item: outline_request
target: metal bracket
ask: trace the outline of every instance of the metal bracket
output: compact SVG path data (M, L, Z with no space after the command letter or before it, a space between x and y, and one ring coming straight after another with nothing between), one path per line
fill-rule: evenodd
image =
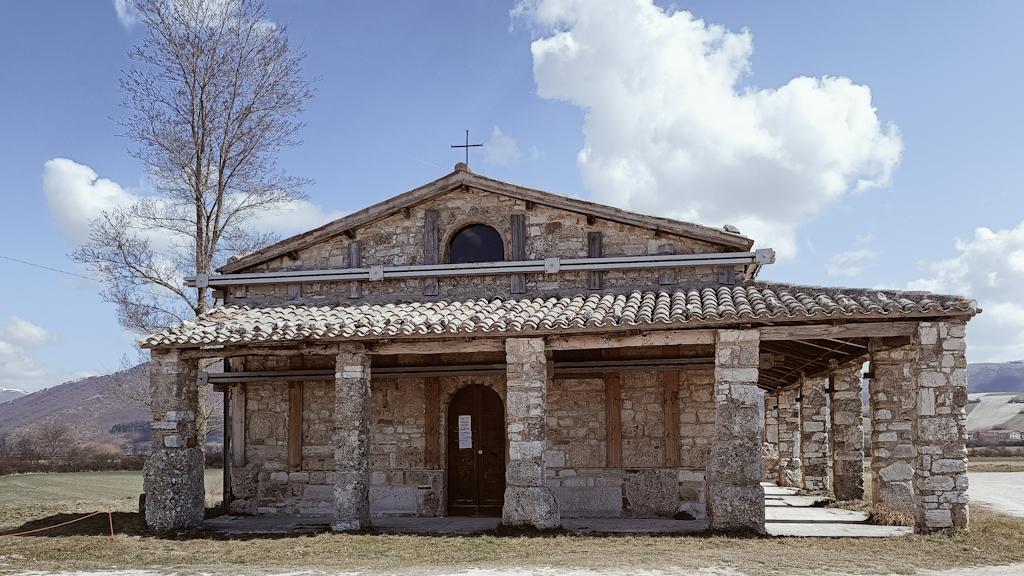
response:
M209 379L209 373L205 371L200 371L197 375L197 386L204 386L208 383Z
M383 266L372 266L369 270L369 281L379 281L383 279L384 275Z
M201 289L207 288L209 285L209 274L197 274L195 277L195 282L196 288Z
M757 264L762 265L773 264L775 261L775 250L768 248L764 249L759 249L755 251L755 260Z
M560 269L560 260L557 258L547 258L544 262L545 269L545 273L550 274L554 273L558 273Z

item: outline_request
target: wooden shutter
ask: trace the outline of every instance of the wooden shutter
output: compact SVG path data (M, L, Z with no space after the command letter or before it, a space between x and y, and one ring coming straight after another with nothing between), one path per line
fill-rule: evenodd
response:
M437 210L426 210L424 220L424 264L429 265L434 265L439 264L439 218ZM438 279L435 277L424 279L424 295L431 296L435 296L439 295Z
M602 232L598 231L588 232L588 258L599 258L603 257L603 243ZM589 274L589 289L594 290L599 290L603 288L603 272L599 271L591 271Z
M348 248L348 268L358 268L362 267L362 241L354 241L349 243ZM349 281L349 298L360 298L363 294L361 281L357 280Z
M526 237L525 214L512 214L511 219L511 261L526 261ZM522 294L526 292L525 273L511 274L511 286L510 290L512 294Z

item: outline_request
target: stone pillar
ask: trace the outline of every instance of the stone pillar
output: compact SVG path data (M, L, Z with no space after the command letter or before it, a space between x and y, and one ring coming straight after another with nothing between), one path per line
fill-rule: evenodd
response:
M917 385L916 416L913 427L913 437L916 454L914 462L915 524L917 532L926 533L949 528L968 528L968 500L966 412L968 378L965 354L965 326L962 322L948 322L920 323L913 341L919 348L913 372Z
M862 376L860 362L852 365L837 367L830 373L831 395L830 399L832 451L833 489L836 500L843 501L863 500L864 496L864 458Z
M911 371L914 348L908 347L873 352L870 365L873 376L869 382L869 394L871 429L871 462L872 502L874 506L881 506L910 515L914 513L913 468L914 453L911 428L914 417L915 387Z
M810 492L821 493L829 493L829 460L828 453L829 443L827 429L828 411L826 393L827 378L802 378L801 391L801 438L802 488Z
M767 392L764 395L764 439L762 451L762 460L763 482L778 482L780 458L779 448L778 399L777 393Z
M762 433L759 423L757 386L759 357L759 330L719 330L717 335L715 380L716 434L706 471L706 487L707 509L710 527L716 530L732 530L741 529L764 533L765 529L764 491L760 484L762 473L761 455Z
M783 390L777 391L779 452L779 470L778 483L780 486L802 488L802 465L800 455L801 446L800 421L799 386Z
M336 482L335 486L334 511L333 531L357 530L369 526L369 490L370 478L368 465L371 380L370 358L362 345L348 345L339 352L336 359L335 390L335 417L333 439L335 451Z
M501 521L507 525L530 525L543 529L559 527L561 523L559 508L554 496L546 482L543 454L546 448L545 410L549 368L543 339L506 339L507 377L506 419L509 445L509 460L506 470L506 487Z
M158 531L182 530L200 527L204 521L204 439L198 436L196 413L200 413L197 381L198 361L182 359L179 350L165 350L153 349L151 353L150 386L153 421L152 426L151 450L144 467L144 491L146 495L146 523L152 529Z

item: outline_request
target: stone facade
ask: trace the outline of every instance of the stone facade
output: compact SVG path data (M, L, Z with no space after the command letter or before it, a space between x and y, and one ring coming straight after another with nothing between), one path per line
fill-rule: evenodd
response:
M912 429L915 411L916 386L912 372L913 360L916 354L913 346L875 352L872 356L870 366L874 377L869 380L869 395L871 414L871 441L872 499L875 506L881 505L893 510L909 515L914 513L914 491L912 483L914 476L914 452Z
M800 411L801 417L801 442L802 488L808 492L821 493L828 493L830 489L829 482L829 466L828 411L826 394L827 378L802 378Z
M864 496L864 454L862 380L861 363L845 366L837 366L830 375L830 406L831 424L833 489L836 500L843 501L863 500Z
M759 422L757 389L759 358L759 332L755 330L719 330L717 336L715 379L716 437L707 468L707 503L709 522L712 529L723 530L745 529L764 534L765 526L764 491L760 484L762 474L761 463L761 446L763 436Z
M203 443L197 433L197 415L200 411L197 381L198 361L181 359L179 350L154 351L151 355L150 389L153 414L151 451L144 468L144 490L147 495L146 522L154 530L167 531L197 528L203 524L205 495Z
M508 525L530 525L540 528L554 528L560 525L559 507L551 490L547 485L543 455L546 449L546 397L549 375L549 368L543 339L511 339L506 339L507 367L507 401L508 461L506 471L506 486L502 522Z
M967 364L965 356L965 328L963 323L941 322L921 322L913 341L917 345L918 355L912 369L918 386L916 409L912 430L916 453L914 463L915 505L915 526L920 533L950 528L966 528L968 523L968 485L966 440Z
M778 436L779 470L778 482L780 486L802 488L801 435L800 427L801 419L799 398L800 392L799 386L776 391L778 414Z
M349 266L349 243L362 242L361 266L395 266L423 264L424 223L426 210L437 210L439 217L440 260L446 262L449 243L458 232L469 225L484 224L496 229L504 240L507 260L511 259L511 214L524 214L526 219L526 260L541 260L548 258L586 258L588 254L588 232L601 231L604 257L658 255L659 247L671 245L673 254L700 254L726 251L722 246L648 229L602 220L589 224L586 215L572 214L538 204L528 209L525 201L487 192L456 190L424 202L410 211L408 217L399 213L352 231L354 237L340 236L301 250L296 253L247 269L246 273L275 271L344 269ZM348 282L309 282L293 285L281 284L241 287L226 294L225 303L250 306L286 303L318 305L351 303ZM613 270L602 273L604 288L620 290L658 286L662 289L718 282L718 267L706 266L674 269L673 285L661 285L662 270ZM477 298L484 293L491 297L511 294L508 276L465 276L439 279L441 299ZM588 290L589 272L561 272L554 274L526 274L526 293L539 295L569 295ZM386 279L378 282L363 282L359 303L389 302L402 297L424 300L424 279ZM738 284L746 278L743 267L733 269Z

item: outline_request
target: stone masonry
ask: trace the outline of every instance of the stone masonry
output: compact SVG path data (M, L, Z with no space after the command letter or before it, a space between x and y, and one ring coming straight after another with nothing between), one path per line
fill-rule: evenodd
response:
M833 452L832 464L833 480L833 489L836 500L843 501L862 500L864 496L863 473L864 457L862 380L861 363L835 367L830 376L831 399L830 403Z
M874 376L869 382L869 395L871 414L871 458L872 500L874 506L881 506L910 515L914 513L914 492L912 482L914 475L914 450L911 430L915 411L916 386L911 370L916 351L911 345L900 348L873 352L870 366Z
M371 388L370 359L361 345L355 344L338 353L336 364L335 385L335 411L334 430L336 478L334 497L334 518L332 531L358 530L369 526L369 496L370 474L368 466L371 400Z
M762 476L761 455L762 433L759 421L757 388L759 357L759 332L755 330L718 330L715 359L716 441L712 449L706 472L706 487L707 507L710 528L717 530L745 529L764 534L765 528L764 491L760 484Z
M779 450L778 397L776 393L767 392L764 397L764 430L765 434L762 451L762 460L763 480L767 482L778 482L780 458Z
M968 524L968 489L966 439L967 365L965 355L965 327L963 323L939 322L921 322L913 341L918 345L918 356L912 370L917 383L916 417L912 428L916 452L914 463L915 507L915 526L917 531L924 533L951 528L966 528Z
M150 380L151 406L153 414L151 451L144 468L144 491L147 495L146 520L150 528L161 532L196 528L202 525L204 518L204 451L202 438L198 438L196 414L200 412L197 381L198 361L181 359L179 350L152 350Z
M796 387L777 391L778 419L777 417L778 431L779 470L778 482L780 486L800 488L802 484L801 441L800 427L801 423L799 397L800 390Z
M507 398L506 403L509 459L506 470L506 488L501 522L508 525L530 525L543 529L558 527L561 523L558 505L552 492L544 480L546 476L543 455L546 448L546 423L545 419L546 397L549 375L544 339L524 339L508 338L506 342L507 370Z
M828 425L828 411L825 387L828 382L827 378L803 378L801 390L801 440L802 488L810 492L821 493L829 493L829 443L827 431Z

